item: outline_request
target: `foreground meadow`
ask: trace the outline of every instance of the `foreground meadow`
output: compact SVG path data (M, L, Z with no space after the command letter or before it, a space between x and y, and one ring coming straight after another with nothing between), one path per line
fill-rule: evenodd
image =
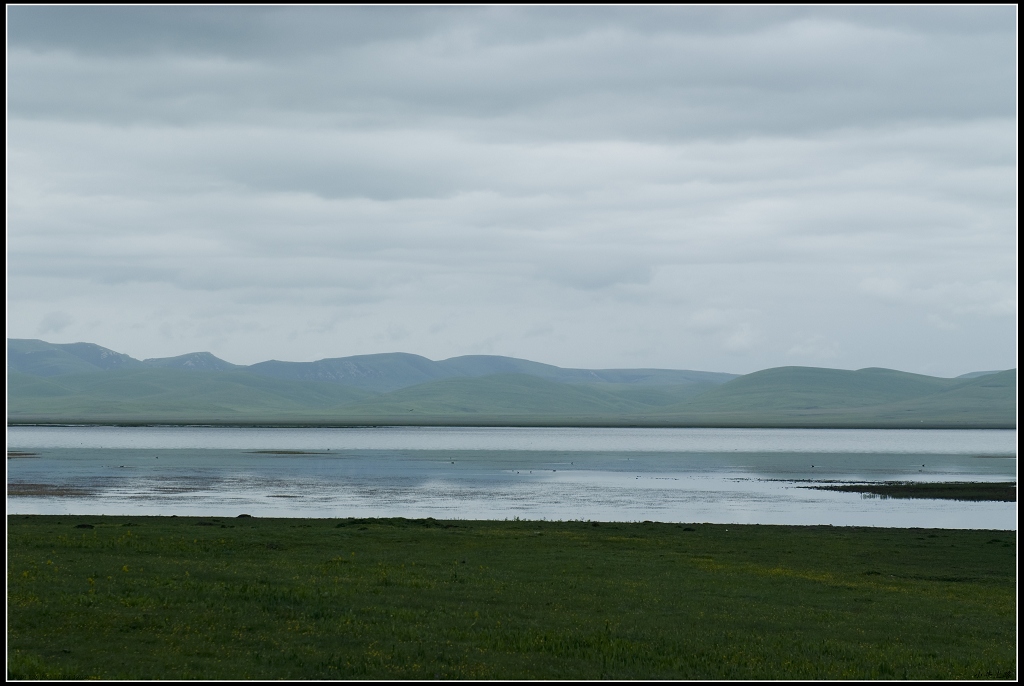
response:
M1016 674L1016 537L1014 532L904 529L567 522L49 516L8 516L8 678L122 679L571 678L744 679L775 678L1013 679Z

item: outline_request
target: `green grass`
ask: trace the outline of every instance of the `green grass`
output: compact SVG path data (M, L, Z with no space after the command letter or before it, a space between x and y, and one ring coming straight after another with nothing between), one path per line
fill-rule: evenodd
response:
M15 678L229 679L476 678L975 679L1016 677L1014 532L766 526L511 522L12 516L8 518L8 676Z

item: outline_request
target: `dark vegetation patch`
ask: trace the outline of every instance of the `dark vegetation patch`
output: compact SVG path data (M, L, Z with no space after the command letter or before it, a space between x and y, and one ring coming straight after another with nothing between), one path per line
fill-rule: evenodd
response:
M943 482L933 483L888 481L883 482L852 484L826 484L800 487L832 491L853 492L872 495L885 499L891 498L906 499L944 499L966 501L983 501L1016 502L1016 482Z
M567 679L1013 679L1016 668L1016 540L1013 532L991 531L718 525L641 524L577 522L230 518L230 528L209 517L18 516L8 518L8 677L20 679L477 679Z

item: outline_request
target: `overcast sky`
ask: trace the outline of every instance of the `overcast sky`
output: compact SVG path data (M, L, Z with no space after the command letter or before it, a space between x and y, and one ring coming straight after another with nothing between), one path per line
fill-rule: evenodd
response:
M1016 366L1017 8L574 8L141 8L8 7L7 336L93 342L142 359L205 350L238 364L402 351L439 359L466 354L500 354L573 367L655 367L747 372L775 366L886 367L943 376Z

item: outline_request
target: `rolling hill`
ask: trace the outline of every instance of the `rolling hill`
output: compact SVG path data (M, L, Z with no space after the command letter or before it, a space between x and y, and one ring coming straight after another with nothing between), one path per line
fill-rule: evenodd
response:
M217 371L236 370L282 380L331 382L371 391L388 392L440 379L520 374L566 383L606 383L644 385L720 384L735 378L735 374L681 370L641 369L618 369L602 370L568 369L511 357L476 355L433 361L421 356L405 353L388 353L324 359L312 362L287 362L272 360L247 366L231 364L206 352L192 353L174 357L139 360L91 343L55 344L33 339L8 339L8 370L43 377L124 369L169 368L191 371Z
M802 367L782 367L743 375L681 370L637 369L591 370L562 368L521 359L495 356L463 356L437 362L416 355L395 353L328 359L305 363L270 361L247 366L234 365L205 352L142 361L90 343L50 344L43 341L8 339L8 423L233 423L343 425L361 424L726 426L945 427L1016 427L1016 370L971 374L949 379L876 368L855 371Z

